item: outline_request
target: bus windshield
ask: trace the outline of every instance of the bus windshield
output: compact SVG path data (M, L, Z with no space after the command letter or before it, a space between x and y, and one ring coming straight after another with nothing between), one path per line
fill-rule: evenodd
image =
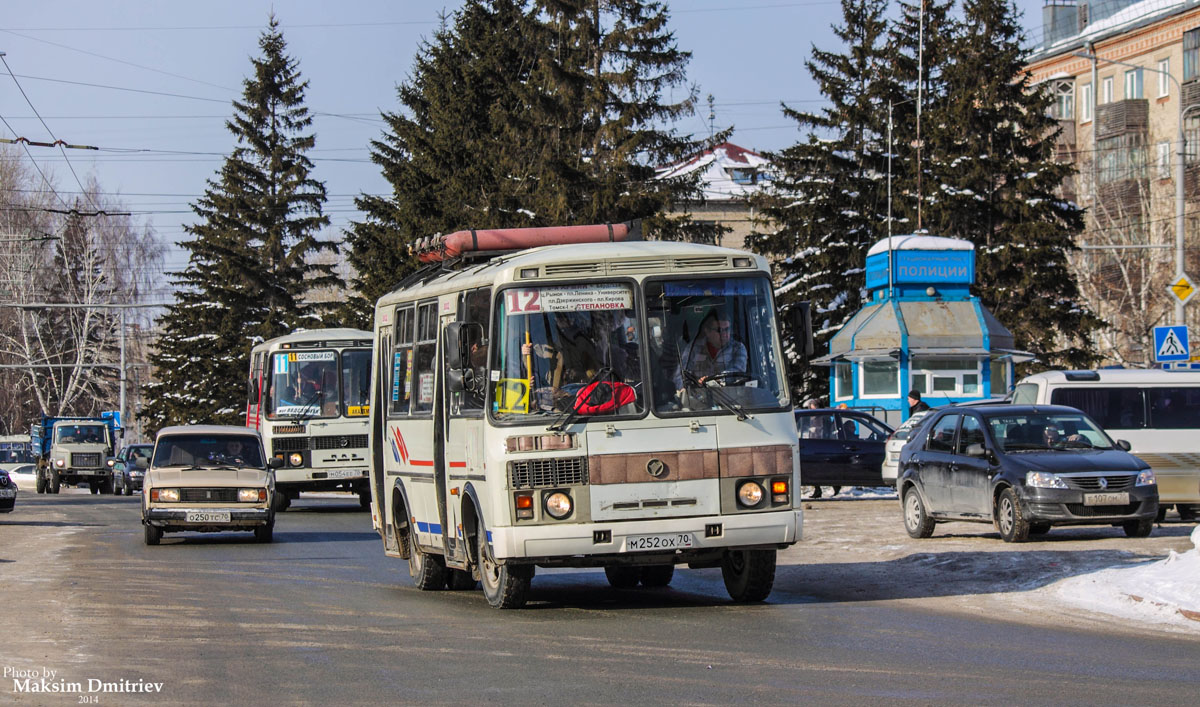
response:
M496 372L492 413L497 419L520 419L527 416L554 415L573 410L587 416L640 414L644 409L640 355L641 335L634 307L634 292L630 285L619 283L595 283L591 284L509 288L498 299L497 333L492 370Z
M371 353L369 349L358 349L342 351L342 378L344 389L344 414L348 417L365 417L369 412L369 404Z
M767 278L759 276L657 280L646 283L647 322L654 407L657 413L716 411L734 406L749 409L775 409L788 405L788 395L774 340L774 312Z
M273 419L297 417L305 418L338 416L340 398L338 368L338 355L335 350L320 351L285 351L272 354L270 389L270 406L266 417Z

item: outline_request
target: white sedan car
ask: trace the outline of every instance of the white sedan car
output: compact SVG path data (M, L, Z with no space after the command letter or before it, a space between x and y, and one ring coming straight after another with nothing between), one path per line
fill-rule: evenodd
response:
M884 484L895 488L898 472L898 464L901 450L908 439L914 427L927 415L929 411L922 411L913 414L898 427L886 440L884 460L882 464L882 480Z

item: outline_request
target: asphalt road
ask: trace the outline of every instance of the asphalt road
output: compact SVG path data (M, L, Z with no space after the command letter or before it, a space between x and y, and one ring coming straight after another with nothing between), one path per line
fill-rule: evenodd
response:
M869 701L974 704L1190 704L1200 692L1200 636L1170 635L1025 605L1011 591L995 592L998 576L1025 565L1042 568L1027 584L1035 586L1087 566L1186 545L1185 527L1166 527L1132 553L1118 529L1070 530L1051 543L1005 546L989 527L952 524L922 545L907 545L896 501L824 501L808 504L804 541L781 555L775 591L764 605L730 605L718 570L681 570L669 590L620 591L609 588L601 571L538 571L528 609L493 611L478 592L418 592L410 584L405 563L386 557L355 497L302 499L277 520L274 544L253 544L250 534L168 535L158 548L143 545L137 497L92 496L72 490L54 497L22 492L16 512L0 516L0 704L224 704L469 703L595 704L864 703ZM27 684L65 685L62 693L31 693L11 673L36 676Z

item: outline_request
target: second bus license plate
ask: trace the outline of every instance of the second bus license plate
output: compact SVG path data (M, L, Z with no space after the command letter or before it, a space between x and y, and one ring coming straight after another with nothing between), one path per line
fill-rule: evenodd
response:
M624 552L663 550L688 549L693 548L693 535L689 533L666 534L635 536L627 538L623 550Z

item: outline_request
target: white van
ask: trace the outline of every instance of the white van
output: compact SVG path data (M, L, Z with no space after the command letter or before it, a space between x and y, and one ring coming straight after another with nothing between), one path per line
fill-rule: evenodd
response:
M1076 371L1051 371L1028 376L1016 384L1012 401L1019 404L1049 404L1066 405L1083 410L1104 428L1112 438L1128 440L1134 454L1149 464L1156 474L1160 500L1160 520L1166 508L1174 504L1184 520L1193 520L1200 509L1200 371L1103 369Z

